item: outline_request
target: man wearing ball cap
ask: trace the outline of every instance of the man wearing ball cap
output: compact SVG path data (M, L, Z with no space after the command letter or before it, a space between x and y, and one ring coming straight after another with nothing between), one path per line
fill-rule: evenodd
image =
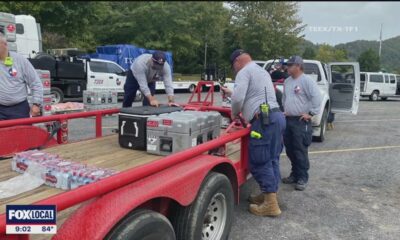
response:
M176 105L174 102L174 92L172 80L172 75L170 66L166 60L165 52L156 51L152 54L143 54L136 58L128 71L126 81L124 88L125 95L124 96L123 107L131 107L136 95L137 90L140 90L144 95L143 106L147 106L149 105L157 107L159 106L158 100L154 97L156 89L156 81L163 80L165 86L165 90L168 96L168 101L169 105Z

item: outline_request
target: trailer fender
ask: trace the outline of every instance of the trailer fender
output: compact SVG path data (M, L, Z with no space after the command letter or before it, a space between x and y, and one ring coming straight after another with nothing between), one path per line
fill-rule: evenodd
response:
M139 206L143 206L150 201L154 199L168 199L173 200L168 202L176 202L183 206L189 205L195 198L203 180L208 173L213 170L226 174L231 181L233 189L237 192L238 180L233 162L224 157L220 157L208 155L201 155L133 183L106 194L82 206L67 219L59 230L57 235L52 238L55 239L103 239L112 228L128 214L133 210Z
M15 153L38 147L46 143L46 144L46 148L47 147L58 144L55 139L49 139L49 133L45 130L41 128L34 126L28 126L18 126L12 127L0 128L0 157L9 156ZM49 140L47 143L45 141Z

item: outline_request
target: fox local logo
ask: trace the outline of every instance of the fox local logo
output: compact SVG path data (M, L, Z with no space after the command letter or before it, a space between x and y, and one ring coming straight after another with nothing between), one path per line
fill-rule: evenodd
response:
M52 210L9 210L8 215L8 219L11 220L15 219L18 220L53 220L54 218L54 211Z
M6 214L7 216L6 221L8 224L29 223L39 223L56 224L56 209L55 205L6 205Z

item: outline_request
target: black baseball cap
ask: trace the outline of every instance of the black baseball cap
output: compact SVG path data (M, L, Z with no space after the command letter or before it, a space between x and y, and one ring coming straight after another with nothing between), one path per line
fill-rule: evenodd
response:
M152 55L152 61L157 64L160 65L164 65L165 61L166 61L166 57L164 52L160 51L155 51Z
M233 51L230 57L231 66L233 66L233 64L236 58L245 53L247 53L242 49L238 49L234 51Z

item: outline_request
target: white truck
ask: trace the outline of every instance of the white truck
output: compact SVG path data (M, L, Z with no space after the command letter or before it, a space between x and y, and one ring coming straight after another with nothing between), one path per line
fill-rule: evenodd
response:
M54 102L56 103L63 102L65 98L82 98L84 90L95 90L104 91L106 90L117 91L119 96L123 96L124 92L123 87L125 83L126 73L122 67L111 61L96 59L81 59L76 57L72 57L63 60L57 59L50 55L46 54L39 54L33 59L28 59L36 69L49 70L51 75L51 92L54 96ZM138 90L135 101L140 101L143 97L140 91Z
M21 54L26 57L34 57L38 53L42 51L42 38L40 24L36 22L35 18L29 15L12 15L14 14L0 12L0 31L5 35L8 42L9 48L11 51L15 51Z
M360 81L361 97L368 97L372 101L376 101L380 98L382 100L387 100L388 97L395 97L400 95L400 76L391 73L373 72L361 72Z
M321 109L320 113L312 118L313 132L313 137L315 141L322 142L325 140L326 128L328 115L330 112L335 113L348 113L357 114L359 104L360 92L360 75L359 64L356 62L336 62L326 64L316 60L304 60L304 72L309 76L316 81L320 89L322 96ZM255 61L261 66L268 70L271 64L279 61L269 60L267 61ZM277 84L277 88L283 92L283 84Z

